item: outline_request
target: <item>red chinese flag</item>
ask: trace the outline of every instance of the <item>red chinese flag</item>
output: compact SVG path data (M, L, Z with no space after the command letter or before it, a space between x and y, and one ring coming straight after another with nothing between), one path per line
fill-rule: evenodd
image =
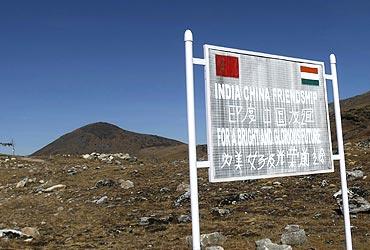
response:
M239 68L238 57L229 56L217 55L216 56L216 75L219 76L228 77L239 78Z

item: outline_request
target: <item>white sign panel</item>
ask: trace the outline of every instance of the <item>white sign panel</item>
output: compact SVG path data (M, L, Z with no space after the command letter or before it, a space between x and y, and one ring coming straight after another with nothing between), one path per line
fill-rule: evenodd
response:
M206 45L204 49L206 62L206 90L208 149L210 165L210 182L241 180L283 176L333 172L333 166L326 91L326 84L324 78L324 63L320 62L291 58Z

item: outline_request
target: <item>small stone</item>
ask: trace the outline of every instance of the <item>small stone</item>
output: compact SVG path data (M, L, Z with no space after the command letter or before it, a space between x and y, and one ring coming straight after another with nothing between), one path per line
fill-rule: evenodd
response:
M150 217L141 217L139 223L139 225L143 226L148 225L149 225L149 221Z
M100 204L107 203L108 199L108 197L106 196L102 196L104 197L99 198L101 199L95 200L95 203L99 205Z
M60 184L56 185L55 185L44 190L42 191L45 192L53 192L55 190L59 189L61 190L66 188L66 185Z
M205 250L224 250L224 248L220 246L209 246L211 247L206 247Z
M27 177L23 179L17 183L16 188L22 188L26 186L24 185L26 185L28 181L28 177Z
M191 216L189 215L180 215L177 219L178 223L186 223L191 222Z
M276 181L272 183L274 184L272 185L277 186L281 186L281 183L277 181Z
M30 236L35 239L38 239L40 236L40 234L38 230L36 229L38 228L32 227L25 227L20 230L26 235Z
M304 229L300 229L299 225L287 225L285 228L285 232L283 233L281 237L281 241L283 244L292 245L300 245L306 242L307 239L305 233Z
M162 187L160 190L161 193L167 193L171 191L170 189L166 187Z
M322 179L321 186L321 187L325 187L329 185L328 181L324 179L323 181Z
M190 200L190 191L188 191L178 197L174 203L175 208L176 207L179 207L182 203Z
M96 188L105 187L111 187L116 185L116 182L114 180L108 179L102 179L98 181L97 181L95 185Z
M364 177L364 172L361 170L354 170L350 171L347 171L347 175L349 180L360 179Z
M69 175L73 175L77 174L77 169L74 167L73 167L69 169L68 168L67 173Z
M185 192L190 191L190 185L182 182L182 183L179 184L176 189L177 192Z
M292 250L292 247L288 245L279 245L275 243L272 243L270 239L266 238L266 239L259 240L255 242L256 244L256 250Z
M81 156L83 157L82 158L89 160L94 159L94 156L89 154L85 154Z
M121 188L125 189L129 189L134 187L134 183L132 181L128 180L119 180L119 181Z
M214 209L213 207L211 211L213 215L219 216L223 217L228 215L230 214L230 210L228 209L221 208L215 207Z

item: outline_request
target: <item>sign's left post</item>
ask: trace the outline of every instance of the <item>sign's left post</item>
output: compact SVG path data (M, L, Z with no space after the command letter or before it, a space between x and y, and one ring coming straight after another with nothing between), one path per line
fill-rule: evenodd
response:
M190 175L190 185L191 205L192 227L192 246L194 250L200 250L200 234L199 215L198 194L197 171L196 146L195 118L194 97L194 84L193 61L193 36L191 30L186 30L184 34L185 47L186 73L187 106L188 134L189 167Z

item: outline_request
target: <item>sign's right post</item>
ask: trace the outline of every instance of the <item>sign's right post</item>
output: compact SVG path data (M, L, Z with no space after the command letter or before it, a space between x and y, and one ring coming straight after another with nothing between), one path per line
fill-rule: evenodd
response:
M334 104L335 115L338 149L340 164L341 186L342 194L343 210L345 227L346 247L347 250L352 250L352 242L350 221L349 208L348 194L346 174L345 163L345 158L343 140L342 130L341 115L339 99L339 95L337 75L336 64L336 58L334 54L330 54L331 73L331 77L333 90Z

